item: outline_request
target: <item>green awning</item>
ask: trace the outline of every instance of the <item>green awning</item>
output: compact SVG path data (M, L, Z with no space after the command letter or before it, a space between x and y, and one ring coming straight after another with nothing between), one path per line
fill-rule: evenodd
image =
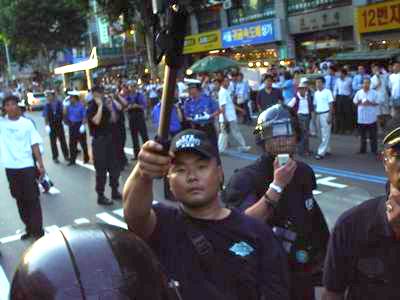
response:
M329 58L330 60L341 61L353 61L372 60L370 61L377 60L388 60L398 58L400 57L400 49L381 49L383 50L354 51L341 53L337 53L337 54Z

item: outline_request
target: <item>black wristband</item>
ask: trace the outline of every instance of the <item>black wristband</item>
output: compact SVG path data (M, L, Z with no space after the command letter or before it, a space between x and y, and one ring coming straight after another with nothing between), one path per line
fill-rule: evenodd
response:
M267 193L264 194L265 202L268 205L266 206L273 208L271 209L276 209L278 207L279 203L278 201L274 201L269 198L267 194Z

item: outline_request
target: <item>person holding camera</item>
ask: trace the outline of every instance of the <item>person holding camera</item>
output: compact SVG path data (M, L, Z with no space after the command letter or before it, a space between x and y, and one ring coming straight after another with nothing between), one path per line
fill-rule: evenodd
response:
M95 188L98 195L98 204L103 205L112 205L113 201L104 196L107 173L109 174L110 185L112 189L111 197L115 200L121 200L122 196L118 190L119 184L120 169L117 161L116 148L113 142L112 134L114 125L117 121L117 114L114 108L112 98L104 96L104 91L102 87L96 86L92 90L94 100L90 102L87 111L87 115L90 132L93 138L92 143L93 159L96 172L96 186Z
M124 214L129 229L146 241L160 260L169 278L179 283L179 290L183 299L199 300L203 299L258 300L263 299L288 300L288 283L287 263L284 253L274 236L270 228L245 215L221 206L219 189L223 178L223 171L221 166L217 147L204 131L189 129L179 133L172 140L169 154L165 153L163 146L153 141L146 142L140 152L138 161L124 186ZM154 180L164 176L168 177L172 193L179 204L179 209L161 204L152 205Z
M281 104L277 104L260 113L255 131L257 144L263 149L264 153L257 161L250 165L235 171L223 193L223 200L228 207L234 207L244 211L247 215L257 219L271 226L275 235L281 242L288 256L291 279L291 288L290 292L292 300L314 300L314 286L320 285L322 277L322 266L326 251L329 235L329 230L321 210L313 196L313 191L316 187L316 179L312 168L305 163L292 159L301 133L296 114L287 107Z

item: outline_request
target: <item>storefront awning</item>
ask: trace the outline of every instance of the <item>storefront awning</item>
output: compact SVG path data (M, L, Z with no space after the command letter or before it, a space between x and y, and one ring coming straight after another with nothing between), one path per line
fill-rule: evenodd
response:
M356 61L369 60L373 61L374 60L389 60L391 59L400 58L400 49L383 49L381 50L356 51L354 51L341 53L337 53L337 54L329 58L330 60L341 61Z

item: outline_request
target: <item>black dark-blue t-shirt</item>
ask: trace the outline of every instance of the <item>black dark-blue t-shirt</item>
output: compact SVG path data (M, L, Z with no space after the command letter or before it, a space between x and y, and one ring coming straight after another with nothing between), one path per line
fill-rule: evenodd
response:
M183 299L220 299L244 299L248 300L257 299L289 299L289 291L287 259L279 243L275 238L269 227L234 210L223 220L206 220L190 218L190 222L212 245L214 249L213 260L215 266L206 272L204 264L187 233L187 221L179 210L162 205L158 205L153 208L157 217L157 225L148 243L159 258L168 276L179 282L181 292Z

